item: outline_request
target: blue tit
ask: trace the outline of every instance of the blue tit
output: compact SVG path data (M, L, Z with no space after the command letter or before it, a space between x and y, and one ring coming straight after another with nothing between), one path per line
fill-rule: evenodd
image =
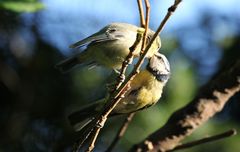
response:
M155 53L149 60L149 61L145 68L137 74L131 82L130 85L131 88L126 92L125 97L120 100L120 101L111 113L111 116L121 114L125 114L135 112L149 107L155 104L160 98L164 87L168 80L170 76L170 67L169 63L167 59L164 55L159 53ZM105 98L84 107L77 111L70 114L68 118L69 118L70 122L76 130L80 130L80 124L86 124L86 122L90 122L92 118L98 114L105 104L106 100Z
M111 23L100 30L96 33L90 36L71 45L70 44L70 48L78 48L86 45L86 49L79 53L57 64L56 67L62 71L62 72L66 72L78 65L83 65L91 67L101 66L116 70L120 69L123 62L129 53L129 48L133 45L136 40L137 33L143 33L145 29L137 26L125 23ZM160 36L158 36L152 45L147 55L148 58L157 52L161 46ZM142 39L134 52L134 57L138 57L140 55ZM149 28L147 36L147 44L155 33Z

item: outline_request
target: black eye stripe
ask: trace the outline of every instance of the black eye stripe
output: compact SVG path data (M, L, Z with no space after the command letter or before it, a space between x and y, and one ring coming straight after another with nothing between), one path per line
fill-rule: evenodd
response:
M147 66L147 70L153 74L156 78L158 80L162 82L163 82L169 79L170 75L171 74L163 74L159 71L155 69L150 68L152 67Z
M156 74L156 79L162 82L168 80L169 78L169 74L158 74L157 76Z

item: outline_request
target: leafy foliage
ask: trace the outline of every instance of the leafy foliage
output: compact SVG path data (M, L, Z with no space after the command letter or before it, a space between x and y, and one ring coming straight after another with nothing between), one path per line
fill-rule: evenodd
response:
M35 12L43 9L44 7L44 5L40 2L37 1L39 0L19 0L21 1L17 0L3 0L5 1L0 1L0 9L6 10L18 13L27 12Z

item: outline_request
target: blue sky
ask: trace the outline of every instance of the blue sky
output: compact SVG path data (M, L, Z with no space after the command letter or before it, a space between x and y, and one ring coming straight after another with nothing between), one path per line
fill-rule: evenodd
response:
M130 0L103 0L99 1L89 0L73 0L69 1L61 0L43 0L43 2L46 6L46 9L40 13L39 18L39 25L42 35L46 40L55 45L64 54L69 54L68 45L91 34L95 32L104 26L112 22L126 22L134 24L138 24L139 19L136 0L128 1ZM240 9L238 8L240 5L238 0L204 0L198 1L194 0L184 0L179 7L175 13L168 22L166 28L164 29L164 33L171 33L176 29L186 24L198 24L198 19L202 14L206 10L210 10L223 15L227 15L240 14ZM173 2L172 0L170 1L152 0L151 3L151 16L150 21L152 29L156 29L161 20L165 14L168 8Z

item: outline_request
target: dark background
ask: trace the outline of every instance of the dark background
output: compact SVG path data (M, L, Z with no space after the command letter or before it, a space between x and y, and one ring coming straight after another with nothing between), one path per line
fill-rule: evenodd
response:
M0 151L16 151L21 152L52 151L57 147L64 151L70 151L68 144L72 138L73 131L65 116L74 109L103 97L106 92L106 82L111 73L108 69L98 68L88 70L86 68L76 69L66 74L61 73L55 69L54 65L75 51L68 49L68 45L93 33L111 22L126 22L138 25L139 19L136 1L118 0L88 1L84 0L80 1L46 0L39 2L35 0L1 0L0 5ZM200 86L204 84L223 67L231 64L234 60L239 59L240 49L240 11L236 0L221 1L209 1L184 1L170 20L161 35L162 43L161 52L167 56L170 62L172 71L171 78L164 91L162 99L156 106L138 113L131 124L129 129L117 148L118 151L126 151L131 145L140 141L165 123L172 112L186 104L193 98ZM219 133L231 128L240 129L239 111L240 103L238 94L226 105L223 111L194 132L187 140L198 139L205 136ZM239 135L221 141L210 143L186 150L190 152L211 151L227 152L232 151L240 151L239 140ZM122 116L110 119L103 131L97 145L99 151L104 150L111 141L120 125L120 119L124 120ZM152 5L150 23L150 27L155 31L171 2L159 1L151 1Z

